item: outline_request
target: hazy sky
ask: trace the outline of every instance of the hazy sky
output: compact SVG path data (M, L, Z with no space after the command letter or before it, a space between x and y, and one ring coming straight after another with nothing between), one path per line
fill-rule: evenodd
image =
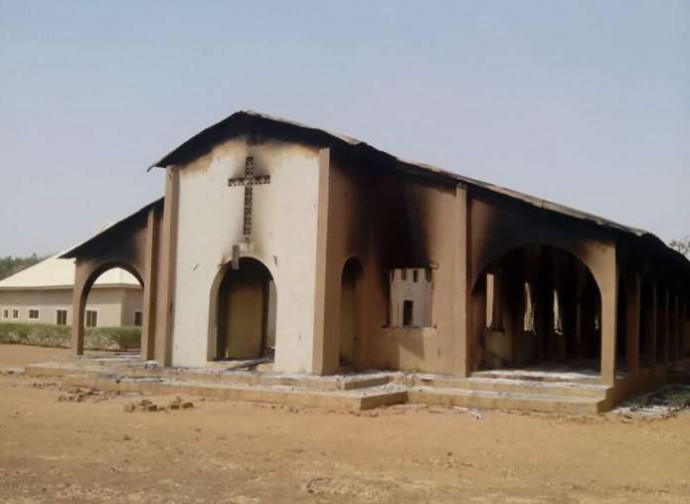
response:
M180 2L126 1L41 2L0 0L0 255L56 252L88 237L107 222L125 216L163 193L162 171L145 172L146 166L199 130L241 108L251 108L348 134L395 154L510 187L652 231L665 240L690 234L690 1L519 1L425 2L381 1Z

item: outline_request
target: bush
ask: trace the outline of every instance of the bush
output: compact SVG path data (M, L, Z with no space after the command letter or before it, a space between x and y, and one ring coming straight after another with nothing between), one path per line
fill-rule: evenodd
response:
M24 323L0 322L0 343L11 344L17 344L61 348L69 348L71 344L71 326L34 323ZM94 328L86 328L85 333L84 347L88 350L115 350L124 351L140 347L141 327L96 327Z
M124 351L140 348L141 342L141 327L126 327L105 327L87 328L85 331L85 347L87 347L89 339L94 343L102 340L108 349L114 345L116 349Z

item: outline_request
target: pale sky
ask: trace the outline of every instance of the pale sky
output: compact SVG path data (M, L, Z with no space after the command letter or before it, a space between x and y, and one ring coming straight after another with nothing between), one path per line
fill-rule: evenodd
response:
M251 108L354 136L389 152L559 202L653 232L665 240L690 234L690 1L418 1L282 2L126 1L0 1L0 255L57 252L89 237L106 223L121 218L163 194L162 171L145 172L145 167L198 131L241 108Z

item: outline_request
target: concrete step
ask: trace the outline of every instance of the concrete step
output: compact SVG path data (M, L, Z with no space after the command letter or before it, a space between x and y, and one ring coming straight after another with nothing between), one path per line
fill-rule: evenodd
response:
M270 403L350 410L366 410L384 406L407 402L407 392L404 387L397 385L387 385L355 390L319 390L281 385L252 385L233 383L213 383L197 381L184 381L161 378L119 378L115 379L111 376L63 375L63 383L68 386L88 387L104 390L118 391L122 393L137 392L146 395L170 394L198 396L228 400Z
M600 376L594 373L574 372L539 371L527 370L499 369L497 370L480 371L473 373L472 378L488 378L510 380L548 382L558 382L563 383L563 382L595 385L602 384Z
M610 387L599 384L588 384L566 381L542 381L480 377L458 378L435 376L422 376L407 377L406 383L414 387L430 387L444 389L454 389L495 392L515 393L529 395L542 395L557 396L580 397L605 398Z
M410 402L437 405L579 414L594 414L606 409L608 387L598 384L489 378L485 377L456 378L438 375L387 373L371 372L345 376L323 377L304 375L291 375L269 372L261 373L234 371L147 368L132 364L108 366L86 361L51 363L25 366L25 374L32 376L60 377L66 385L148 394L192 395L231 400L250 401L351 410L364 410L382 406Z
M226 371L214 369L158 368L150 368L128 364L106 367L98 363L83 362L81 363L48 363L29 365L25 368L27 374L33 376L41 376L60 377L72 375L81 375L95 377L106 375L110 378L160 378L191 382L276 386L288 386L319 390L354 390L382 386L390 383L392 374L376 372L331 376L313 376L302 374L293 374L268 372L260 373L248 371Z
M446 389L431 387L416 387L408 390L408 400L412 403L485 409L498 409L531 411L583 415L595 414L603 410L606 399L593 397L578 397L554 395L512 393L455 389Z

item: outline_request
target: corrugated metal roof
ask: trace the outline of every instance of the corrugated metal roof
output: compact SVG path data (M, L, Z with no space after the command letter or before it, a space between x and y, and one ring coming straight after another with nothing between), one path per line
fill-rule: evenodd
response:
M17 273L0 281L0 290L7 290L73 288L75 275L75 259L64 259L58 254ZM112 268L99 276L93 285L98 287L113 286L141 286L136 278L126 270L119 268Z
M104 236L116 230L124 225L128 222L140 216L147 216L149 208L159 205L163 205L164 198L162 197L146 205L134 212L119 220L109 224L102 229L95 235L59 254L59 257L64 258L75 258L81 251L90 246L95 242L99 240Z
M190 155L200 151L209 143L213 143L214 138L219 137L224 129L230 129L239 125L257 126L263 123L281 126L302 132L316 143L337 144L346 146L364 148L396 160L400 164L406 165L415 170L451 181L481 188L516 199L541 209L554 212L639 237L649 234L647 231L617 223L608 219L562 205L514 190L468 177L423 163L401 159L379 150L358 139L282 118L265 114L250 110L240 110L192 137L151 165L148 169L178 164L190 159Z

